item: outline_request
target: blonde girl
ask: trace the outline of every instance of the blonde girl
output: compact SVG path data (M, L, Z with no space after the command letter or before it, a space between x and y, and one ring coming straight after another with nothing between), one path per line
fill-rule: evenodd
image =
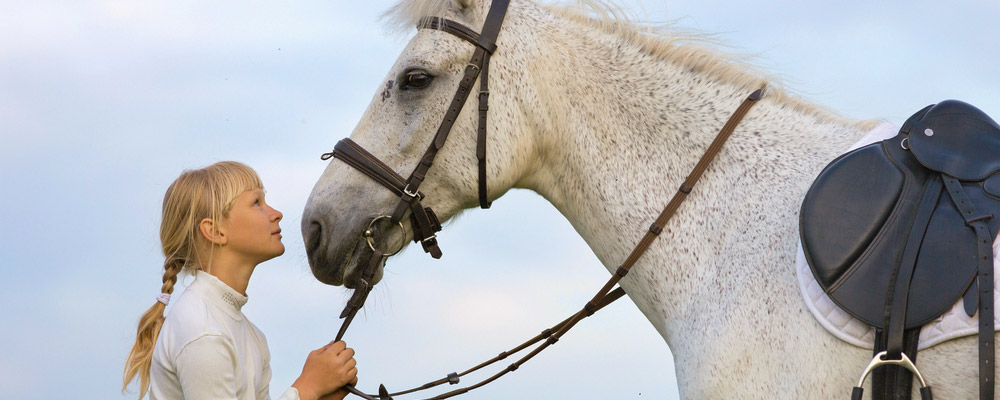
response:
M160 238L165 257L162 292L149 310L140 318L136 341L126 362L123 380L123 391L138 377L140 399L149 393L150 400L183 399L209 400L216 399L238 400L269 399L270 357L265 336L240 310L247 301L246 290L255 266L284 253L279 224L282 214L265 203L263 186L256 172L244 164L233 162L220 162L201 169L184 171L167 189L163 202ZM347 392L339 389L347 383L356 382L357 369L353 351L342 342L331 343L308 354L301 374L291 387L282 394L281 400L343 399ZM195 279L175 302L169 315L163 316L178 277L183 272L194 275Z

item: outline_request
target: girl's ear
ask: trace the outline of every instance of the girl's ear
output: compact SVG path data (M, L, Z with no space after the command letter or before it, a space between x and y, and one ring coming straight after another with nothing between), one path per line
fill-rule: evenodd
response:
M227 242L227 237L225 232L222 228L221 224L217 224L213 219L205 218L199 222L199 230L203 237L213 244L218 245L225 245Z

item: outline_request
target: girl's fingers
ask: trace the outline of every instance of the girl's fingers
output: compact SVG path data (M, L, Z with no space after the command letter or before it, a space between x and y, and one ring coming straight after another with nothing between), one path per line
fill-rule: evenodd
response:
M332 341L327 344L321 347L318 351L324 352L329 350L333 350L335 355L342 351L346 347L346 343L342 341Z
M351 358L355 355L355 351L351 348L347 348L340 351L337 355L338 359L340 359L346 361L346 360Z

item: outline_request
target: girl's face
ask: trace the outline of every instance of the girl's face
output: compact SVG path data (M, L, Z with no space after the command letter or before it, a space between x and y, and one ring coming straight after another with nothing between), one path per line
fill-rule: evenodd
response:
M281 238L279 222L283 215L265 203L264 192L261 188L244 192L235 199L228 216L222 219L222 228L226 233L227 238L226 246L255 263L259 263L281 255L285 250Z

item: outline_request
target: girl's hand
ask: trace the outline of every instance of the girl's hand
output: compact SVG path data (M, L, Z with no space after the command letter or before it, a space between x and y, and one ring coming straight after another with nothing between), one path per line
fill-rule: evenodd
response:
M341 388L332 393L331 393L320 398L319 400L343 400L350 393L345 389ZM353 386L356 386L358 379L355 377L349 384Z
M308 356L301 374L292 386L297 389L301 400L316 400L328 394L334 394L346 384L356 380L357 373L356 362L353 358L355 353L353 349L347 348L345 341L331 342L331 343L311 352ZM343 399L344 395L340 397L334 399Z

